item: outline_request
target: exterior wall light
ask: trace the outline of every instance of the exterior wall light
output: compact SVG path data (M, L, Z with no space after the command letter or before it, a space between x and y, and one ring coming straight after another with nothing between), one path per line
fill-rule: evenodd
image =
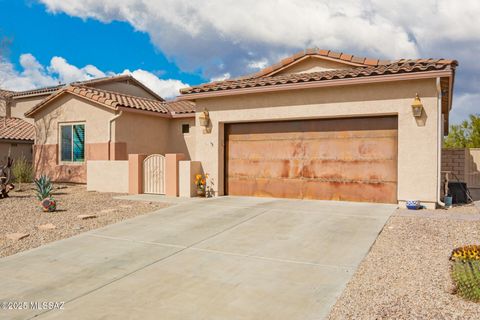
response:
M199 117L199 121L200 125L204 127L208 127L210 121L209 114L208 110L205 109L200 115Z
M418 93L417 93L415 98L414 101L411 106L412 108L413 116L417 118L422 116L423 109L423 105L420 98L419 97Z

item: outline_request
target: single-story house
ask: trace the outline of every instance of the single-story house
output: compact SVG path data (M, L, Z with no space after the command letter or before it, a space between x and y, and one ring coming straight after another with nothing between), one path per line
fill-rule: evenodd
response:
M123 93L153 99L164 100L158 94L130 75L119 75L94 79L83 81L74 82L73 85L82 85L95 88ZM7 104L5 115L8 117L24 118L26 122L34 123L34 119L25 117L25 113L31 109L36 105L51 95L68 86L70 84L60 84L55 86L23 91L10 92L10 98ZM7 90L0 90L5 92Z
M32 146L34 142L35 131L33 124L28 122L21 118L13 117L6 117L10 110L7 108L15 92L7 90L0 89L0 164L6 164L8 156L15 159L22 158L30 162L32 158Z
M209 186L214 195L264 196L268 197L400 203L410 200L418 200L431 209L440 201L442 138L447 132L452 100L456 61L443 59L387 60L371 59L326 50L308 49L285 59L252 75L182 89L180 97L172 103L162 99L79 84L63 87L25 113L34 120L37 132L34 156L38 171L49 174L57 181L86 182L86 168L101 161L122 164L112 171L102 164L95 173L111 172L108 179L121 175L118 167L130 169L129 183L142 192L139 174L149 181L149 175L169 175L173 192L184 184L191 186L191 173L197 169L209 174ZM184 154L175 160L188 160L172 169L157 170L165 154Z
M440 201L442 138L447 133L449 114L451 109L456 60L426 59L384 61L325 50L311 49L300 52L254 74L237 79L214 82L181 90L180 100L196 102L196 123L203 122L205 128L196 132L196 160L200 161L204 171L209 173L214 182L214 190L217 195L265 196L271 197L401 203L407 200L421 200L425 206L432 208Z
M158 97L146 96L145 92L141 97L138 91L135 95L88 86L84 84L72 84L55 92L25 113L25 116L35 119L36 137L34 148L34 162L37 173L46 174L56 181L87 183L87 162L98 160L128 160L128 154L146 153L151 154L164 154L168 152L176 152L185 154L188 160L193 152L195 143L189 133L194 124L194 107L192 102L167 102Z
M22 119L2 116L0 116L0 164L7 164L7 158L10 157L14 159L24 159L31 162L32 158L32 148L35 136L35 130L34 125Z

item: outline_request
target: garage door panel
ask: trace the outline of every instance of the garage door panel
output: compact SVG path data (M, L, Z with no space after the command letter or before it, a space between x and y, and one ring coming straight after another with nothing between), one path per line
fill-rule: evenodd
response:
M304 142L309 147L305 149L304 157L307 159L313 158L328 159L382 159L397 159L396 141L396 137L375 137L368 139L353 138L351 139L326 139L316 140L312 139Z
M303 168L303 160L293 159L258 160L238 159L231 159L228 171L228 175L231 177L242 177L271 178L293 178L301 176L301 172Z
M334 200L339 201L375 202L380 203L394 203L397 201L396 196L396 191L397 187L395 182L373 183L354 182L349 183L345 182L329 182L311 180L304 182L302 193L304 199Z
M344 161L340 160L323 160L315 159L313 160L306 160L303 167L302 176L309 179L332 180L341 181L345 180L352 181L369 181L377 182L381 181L388 182L396 182L397 180L396 164L396 160L373 160L369 161L359 160Z
M377 117L371 118L327 119L231 124L226 125L226 193L232 195L271 196L269 197L323 199L382 202L396 202L397 188L397 117Z
M272 197L279 198L292 198L301 199L303 195L297 191L302 190L304 182L302 179L285 179L281 180L277 179L261 179L263 178L247 179L233 177L229 179L229 194L240 196Z
M283 140L257 140L253 141L249 140L245 140L229 141L229 150L228 150L230 159L295 159L295 158L299 159L304 157L303 141L294 139L289 140L285 139Z

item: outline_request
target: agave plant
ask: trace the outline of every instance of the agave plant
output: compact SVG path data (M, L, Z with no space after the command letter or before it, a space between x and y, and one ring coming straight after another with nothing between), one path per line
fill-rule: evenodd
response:
M51 198L51 192L53 188L53 186L51 180L45 175L41 175L40 178L34 180L36 187L36 194L37 198L39 201L43 201L45 199Z

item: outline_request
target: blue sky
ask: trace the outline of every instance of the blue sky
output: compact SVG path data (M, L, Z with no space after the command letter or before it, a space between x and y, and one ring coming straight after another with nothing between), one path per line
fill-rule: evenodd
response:
M115 72L121 72L125 69L135 70L141 68L149 71L162 77L179 79L186 83L197 84L206 81L199 73L184 73L174 63L169 61L150 41L148 34L141 32L135 31L131 25L125 22L118 22L104 23L91 19L83 19L71 17L63 13L53 14L46 12L44 5L34 1L10 0L0 0L0 34L13 40L10 50L10 61L19 69L19 55L29 52L43 65L47 65L53 56L60 56L66 58L69 63L78 66L93 64L101 70L107 70ZM18 23L21 21L28 21L28 23Z
M374 0L305 0L301 1L279 0L147 0L0 0L0 38L7 37L13 40L9 56L0 56L0 83L1 87L19 90L121 73L130 73L163 96L172 97L178 94L179 88L204 82L247 74L305 48L314 47L384 59L413 58L447 58L459 60L451 121L457 124L471 113L478 113L480 97L480 64L477 56L480 51L480 0L463 0L460 7L456 1L444 0L398 0L394 1Z

